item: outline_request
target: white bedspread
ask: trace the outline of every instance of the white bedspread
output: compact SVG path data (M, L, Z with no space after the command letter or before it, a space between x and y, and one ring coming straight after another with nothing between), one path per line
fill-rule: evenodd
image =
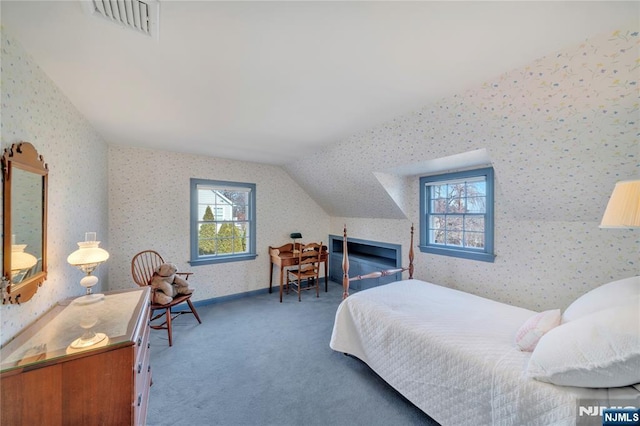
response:
M442 425L576 425L577 398L598 398L602 400L638 392L634 388L608 389L588 389L556 386L526 378L524 374L530 354L515 349L514 337L517 330L534 312L418 280L405 280L374 288L354 294L341 303L337 311L330 346L334 350L350 354L367 363L376 373L418 407Z

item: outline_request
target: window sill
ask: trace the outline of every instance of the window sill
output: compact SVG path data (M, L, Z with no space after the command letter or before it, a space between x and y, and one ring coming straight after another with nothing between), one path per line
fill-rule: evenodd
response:
M476 251L471 251L459 250L448 248L429 246L419 246L421 252L426 253L434 254L467 259L480 261L493 263L495 259L496 255L495 254Z
M222 256L210 258L193 259L188 262L192 266L196 266L212 264L223 263L228 263L232 262L254 260L257 256L257 254L245 254L241 255L227 256Z

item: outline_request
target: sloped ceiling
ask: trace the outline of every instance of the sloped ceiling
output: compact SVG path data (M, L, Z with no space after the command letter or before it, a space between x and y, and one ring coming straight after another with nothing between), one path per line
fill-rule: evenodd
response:
M86 14L78 1L1 1L0 8L2 28L16 39L108 143L196 154L283 166L330 215L380 217L404 217L397 195L384 192L380 180L393 187L399 178L380 178L386 169L437 158L406 155L406 162L370 166L360 157L349 169L330 153L343 141L444 98L485 83L507 71L521 67L541 57L638 18L638 3L605 1L503 2L464 1L372 2L294 1L288 2L160 1L160 29L157 41ZM304 165L319 152L323 157L311 163L320 180ZM443 156L485 148L479 144L454 152L441 152ZM349 180L349 189L337 188ZM349 204L338 204L347 196Z
M402 114L474 85L601 31L607 31L637 11L631 2L430 2L371 2L295 1L289 2L160 1L160 28L158 41L85 14L80 1L1 1L1 22L108 142L281 165Z
M638 86L640 82L640 14L635 22L552 53L527 65L499 75L485 83L383 123L303 160L284 166L291 176L304 182L333 216L373 218L409 218L416 221L417 211L418 175L490 164L494 166L497 187L496 212L501 219L521 221L568 222L595 222L600 220L615 181L640 177ZM309 178L315 169L323 171L321 180Z

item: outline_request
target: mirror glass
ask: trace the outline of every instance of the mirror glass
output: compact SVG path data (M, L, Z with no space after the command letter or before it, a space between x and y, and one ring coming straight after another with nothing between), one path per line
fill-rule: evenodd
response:
M46 225L48 168L43 159L29 142L21 142L6 149L2 158L3 168L4 211L3 238L3 303L21 303L30 299L46 278Z
M40 205L42 201L42 177L14 166L13 173L11 213L11 249L12 253L11 266L11 283L16 284L20 283L34 274L42 271L42 234L43 212L41 208L33 208Z

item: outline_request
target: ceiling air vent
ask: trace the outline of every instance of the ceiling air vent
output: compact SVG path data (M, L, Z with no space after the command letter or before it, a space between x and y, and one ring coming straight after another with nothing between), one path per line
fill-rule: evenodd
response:
M83 7L89 15L102 17L114 23L152 37L158 39L159 9L158 0L82 0Z

